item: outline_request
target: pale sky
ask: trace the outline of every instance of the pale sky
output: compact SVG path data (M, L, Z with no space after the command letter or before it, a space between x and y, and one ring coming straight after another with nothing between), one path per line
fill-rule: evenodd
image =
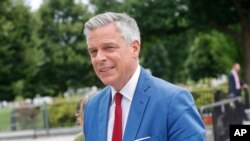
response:
M41 4L42 2L42 0L25 0L26 2L25 3L30 6L32 11L37 10Z
M32 11L37 10L41 4L42 4L43 0L25 0L25 3L30 6ZM79 2L80 1L84 3L84 4L88 4L89 2L89 0L75 0L75 2Z

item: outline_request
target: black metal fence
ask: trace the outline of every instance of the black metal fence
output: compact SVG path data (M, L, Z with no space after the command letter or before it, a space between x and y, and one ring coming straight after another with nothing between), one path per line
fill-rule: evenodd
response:
M249 94L247 89L244 89L243 95L239 97L229 98L225 98L222 91L215 91L214 96L214 100L215 102L210 104L204 105L200 107L200 112L206 126L207 136L207 141L229 141L229 126L235 124L248 124L249 120L248 107L249 109Z

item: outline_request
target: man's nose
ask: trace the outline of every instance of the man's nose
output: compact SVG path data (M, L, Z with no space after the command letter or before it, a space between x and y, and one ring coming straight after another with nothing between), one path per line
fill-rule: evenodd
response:
M100 51L97 52L96 59L98 61L102 61L106 60L106 58L104 52L100 50Z

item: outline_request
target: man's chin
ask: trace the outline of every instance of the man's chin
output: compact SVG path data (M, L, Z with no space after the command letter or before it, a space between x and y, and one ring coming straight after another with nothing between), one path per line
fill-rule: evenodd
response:
M111 85L111 81L106 79L101 79L102 83L106 85Z

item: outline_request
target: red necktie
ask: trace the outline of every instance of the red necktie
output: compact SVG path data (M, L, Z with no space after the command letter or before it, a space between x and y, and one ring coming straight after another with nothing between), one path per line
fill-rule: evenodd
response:
M122 95L120 93L116 93L115 96L115 117L113 130L112 141L122 141L122 109L121 105Z

